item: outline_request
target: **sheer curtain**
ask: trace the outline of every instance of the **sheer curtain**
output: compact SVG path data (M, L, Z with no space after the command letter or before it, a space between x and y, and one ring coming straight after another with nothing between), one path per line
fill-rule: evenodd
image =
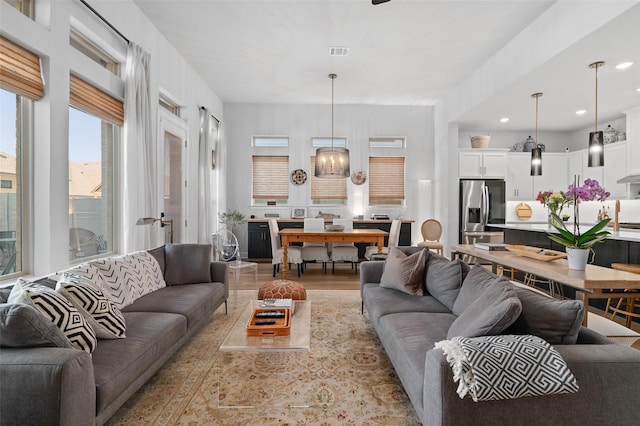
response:
M210 113L208 109L201 107L200 112L199 155L199 172L198 227L198 243L210 243L213 230L212 224L213 220L213 190L212 180L213 174L212 165L217 165L217 150L219 123Z
M149 87L149 69L150 55L139 46L130 41L128 48L125 73L125 114L123 156L123 177L121 181L121 192L123 196L122 249L124 253L155 247L158 243L158 235L151 226L136 226L137 220L142 217L158 217L156 176L155 163L155 151L152 139L150 98Z
M227 207L226 187L227 188L226 182L228 169L227 154L226 137L225 130L225 126L224 122L220 122L218 135L218 145L217 154L218 160L216 168L216 199L217 203L214 208L214 217L217 218L219 213L225 211ZM217 232L218 226L218 221L216 220L215 232Z

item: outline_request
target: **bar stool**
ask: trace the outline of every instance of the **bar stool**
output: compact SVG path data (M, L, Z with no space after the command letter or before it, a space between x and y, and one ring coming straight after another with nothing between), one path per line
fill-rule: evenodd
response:
M626 298L619 298L615 306L612 305L612 298L607 299L607 303L605 313L606 318L607 314L611 313L610 319L614 319L615 316L619 314L626 317L626 327L631 329L632 318L640 318L640 312L636 312L636 308L640 307L640 293L634 290L625 289L624 292L629 292L630 297ZM640 274L640 265L633 264L614 263L610 266L614 269Z
M535 274L527 272L524 276L524 284L534 288L539 288L536 286L540 285L547 286L548 292L550 296L555 298L564 299L564 295L562 285L559 284L552 280L537 277Z

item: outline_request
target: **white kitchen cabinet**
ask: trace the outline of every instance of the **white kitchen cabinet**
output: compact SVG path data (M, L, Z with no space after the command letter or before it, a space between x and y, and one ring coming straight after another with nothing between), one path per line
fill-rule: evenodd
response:
M535 198L540 191L566 191L569 182L567 170L568 164L568 158L566 153L548 153L544 152L542 155L542 175L533 177L533 197Z
M611 194L609 198L628 198L627 188L627 184L618 184L617 181L627 175L625 164L626 164L626 154L627 156L626 142L617 142L611 144L605 145L605 165L603 168L603 180L601 183L604 188Z
M459 177L464 178L505 178L506 174L506 150L464 149L459 151Z
M506 201L523 200L530 200L534 199L533 188L533 178L530 174L531 157L530 153L515 152L507 154L506 194ZM543 169L544 171L544 162Z
M589 178L591 179L595 179L601 184L603 183L604 167L588 167L588 154L587 149L571 152L568 159L569 165L569 173L568 178L569 184L574 184L574 176L579 176L580 180L578 181L578 185L582 185L585 179ZM605 149L605 164L607 164L606 151Z

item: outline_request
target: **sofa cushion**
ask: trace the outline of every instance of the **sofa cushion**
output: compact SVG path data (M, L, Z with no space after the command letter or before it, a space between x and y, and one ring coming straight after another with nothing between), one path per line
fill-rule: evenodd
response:
M504 332L510 334L531 334L542 338L551 344L576 344L584 313L584 306L581 301L573 300L558 300L536 291L509 284L514 290L522 304L522 312L513 324Z
M164 277L165 263L165 246L163 245L156 248L147 250L147 251L158 263L161 271Z
M397 290L413 295L420 296L424 295L424 280L425 258L426 248L420 251L411 255L407 255L395 247L391 247L385 263L384 270L380 280L380 286Z
M469 268L467 264L458 259L451 261L438 259L434 256L430 256L427 262L426 279L426 286L428 293L434 297L448 308L453 311L453 306L460 290L463 280L463 273L468 272Z
M452 324L447 334L448 339L459 336L464 337L473 337L499 334L513 323L518 317L522 310L520 301L510 283L506 278L499 278L485 287L481 295L472 303L463 312Z
M103 339L125 338L126 325L124 317L116 305L100 290L96 288L96 284L87 278L78 276L71 273L63 273L56 286L56 291L66 298L72 305L78 309L95 332L97 337Z
M481 295L485 287L498 278L496 275L479 265L472 267L472 268L464 279L461 288L453 305L452 311L454 315L459 316Z
M0 347L40 347L44 346L66 348L73 348L73 346L60 329L34 307L24 304L18 303L12 304L2 303L0 306Z
M200 283L210 282L210 264L212 260L212 252L211 245L203 244L169 244L165 246L165 280L168 285L174 285Z
M95 333L78 310L68 302L65 298L49 288L42 285L32 283L22 279L18 279L12 290L8 300L9 303L19 303L26 304L35 308L58 327L75 348L91 353L96 348L96 338Z

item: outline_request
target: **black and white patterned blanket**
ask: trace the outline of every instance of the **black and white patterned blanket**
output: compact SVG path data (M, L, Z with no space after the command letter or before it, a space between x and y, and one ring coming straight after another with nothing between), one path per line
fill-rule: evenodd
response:
M461 399L468 394L476 401L511 399L529 396L535 396L578 392L579 387L575 378L558 352L546 341L536 336L528 335L499 335L470 338L456 337L435 343L435 347L442 349L453 371L454 379L458 384L457 392Z

